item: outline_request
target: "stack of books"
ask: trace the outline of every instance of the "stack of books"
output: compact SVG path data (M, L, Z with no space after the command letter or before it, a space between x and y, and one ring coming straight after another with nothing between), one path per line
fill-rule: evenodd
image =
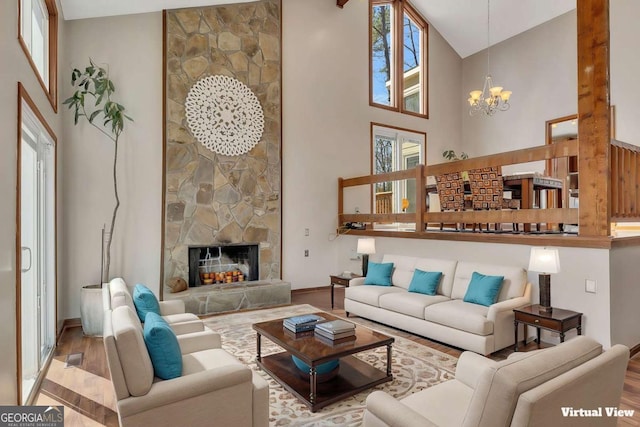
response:
M283 320L283 327L288 330L295 333L303 332L307 331L311 331L315 328L316 324L325 320L326 319L322 317L314 314L306 314L308 315L303 315L287 318Z
M319 323L315 329L315 333L318 337L326 339L335 340L345 339L351 337L355 337L355 326L353 323L338 319L331 321Z

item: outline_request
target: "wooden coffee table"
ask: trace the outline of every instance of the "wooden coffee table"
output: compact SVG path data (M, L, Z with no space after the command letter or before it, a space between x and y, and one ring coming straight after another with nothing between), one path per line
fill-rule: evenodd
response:
M253 328L257 333L257 364L284 387L304 403L314 412L321 408L372 387L392 380L391 362L393 338L356 324L356 339L336 345L332 345L315 337L313 332L294 334L283 328L283 318L254 324ZM353 354L383 346L387 346L387 355L386 372L377 369L365 362L353 356ZM340 362L337 376L325 382L317 382L316 367L324 363L339 358ZM261 356L261 339L263 335L286 351L265 356ZM292 360L291 355L295 355L310 367L309 379L305 379ZM332 321L338 318L328 313L313 313Z

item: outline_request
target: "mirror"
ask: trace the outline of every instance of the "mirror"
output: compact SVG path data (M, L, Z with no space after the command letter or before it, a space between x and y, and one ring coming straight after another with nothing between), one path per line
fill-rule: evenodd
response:
M371 166L372 174L379 174L411 169L420 164L424 165L426 134L419 132L372 123L371 127L372 145L372 161ZM372 212L380 214L393 213L410 213L416 211L415 201L416 189L416 179L407 179L396 181L390 181L373 184L372 189Z

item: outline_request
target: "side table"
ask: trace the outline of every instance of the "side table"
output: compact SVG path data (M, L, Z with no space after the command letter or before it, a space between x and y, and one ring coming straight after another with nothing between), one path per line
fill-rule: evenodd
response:
M578 336L582 334L582 313L564 309L554 308L549 312L542 311L540 304L526 306L514 310L515 342L514 351L518 351L518 324L521 323L525 325L525 341L527 336L526 331L526 326L532 326L537 328L537 339L538 347L540 347L540 333L541 329L559 333L561 342L565 341L565 332L572 329L576 328Z
M351 273L348 275L341 274L337 275L330 275L331 297L331 309L335 308L334 307L334 286L339 285L337 286L349 287L350 280L354 278L362 277L363 276Z

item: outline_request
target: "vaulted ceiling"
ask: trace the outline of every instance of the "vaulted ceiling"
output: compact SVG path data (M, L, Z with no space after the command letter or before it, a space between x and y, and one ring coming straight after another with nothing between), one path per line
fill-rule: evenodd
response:
M448 42L463 59L487 47L487 2L482 0L411 0L412 4L420 11L427 20ZM491 45L500 42L574 9L576 5L576 0L491 0ZM247 2L253 0L60 0L65 20L140 13L171 9L209 5ZM332 0L296 0L300 1L334 1ZM335 0L339 3L347 3L343 0ZM366 0L352 0L352 3ZM353 7L348 3L344 7Z

